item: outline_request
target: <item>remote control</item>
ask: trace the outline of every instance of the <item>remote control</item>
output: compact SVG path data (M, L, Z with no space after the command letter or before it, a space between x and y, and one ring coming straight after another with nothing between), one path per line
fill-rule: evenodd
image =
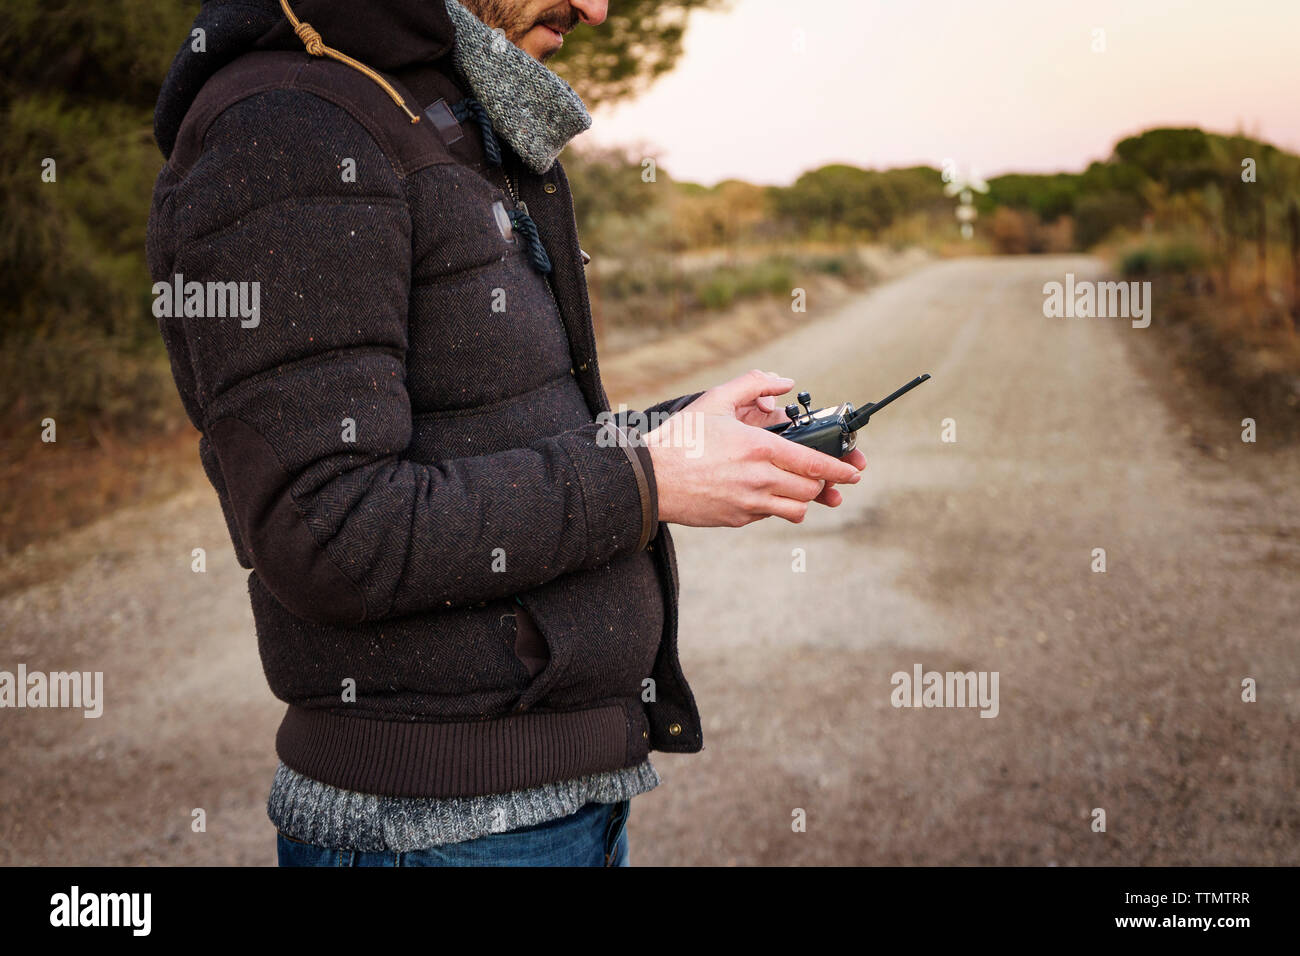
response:
M811 397L808 392L799 392L797 398L803 409L793 403L786 406L785 413L790 420L766 428L793 441L837 458L842 457L855 448L857 431L868 423L873 414L931 377L925 372L880 401L855 409L851 402L815 410L810 409Z

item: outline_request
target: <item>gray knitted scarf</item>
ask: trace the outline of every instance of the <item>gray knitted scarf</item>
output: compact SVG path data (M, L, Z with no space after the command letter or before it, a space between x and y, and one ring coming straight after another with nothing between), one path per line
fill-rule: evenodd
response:
M548 171L569 140L590 127L591 118L580 98L567 82L540 62L506 39L502 32L490 29L457 0L445 0L455 31L453 56L456 67L468 81L474 96L487 111L495 131L511 145L531 170L539 174Z

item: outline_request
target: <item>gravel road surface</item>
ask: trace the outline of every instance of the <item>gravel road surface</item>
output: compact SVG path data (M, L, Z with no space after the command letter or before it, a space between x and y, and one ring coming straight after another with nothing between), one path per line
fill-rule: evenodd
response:
M1295 864L1300 861L1297 732L1300 719L1300 451L1270 446L1266 420L1254 445L1241 442L1240 417L1198 403L1191 387L1164 373L1158 301L1148 330L1119 319L1045 319L1042 283L1101 277L1101 264L1086 257L1027 257L936 262L822 315L792 316L792 334L643 395L611 395L636 404L708 386L755 366L794 377L818 405L876 400L922 371L935 376L860 433L869 471L839 509L817 508L800 526L773 519L742 529L676 529L682 584L682 657L706 726L703 753L652 757L665 783L634 802L630 828L632 864ZM0 670L104 670L106 710L99 720L57 710L0 710L0 864L273 864L273 833L264 811L282 705L267 691L256 653L242 570L235 564L215 497L195 467L193 487L160 506L123 511L24 556L58 571L0 598ZM892 707L893 673L998 672L998 716L984 719L977 707ZM206 548L207 573L191 572L193 548ZM1256 702L1242 701L1242 679L1257 681ZM205 811L206 832L191 830L194 808ZM1106 572L1093 571L1096 548L1105 549ZM1094 831L1095 810L1105 810L1105 832Z

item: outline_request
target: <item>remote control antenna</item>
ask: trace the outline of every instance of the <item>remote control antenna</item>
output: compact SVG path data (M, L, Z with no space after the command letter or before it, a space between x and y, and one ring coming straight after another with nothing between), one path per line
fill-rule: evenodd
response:
M855 431L866 425L873 414L892 402L931 377L928 373L924 373L898 389L879 402L867 405L855 411L846 421L848 431Z

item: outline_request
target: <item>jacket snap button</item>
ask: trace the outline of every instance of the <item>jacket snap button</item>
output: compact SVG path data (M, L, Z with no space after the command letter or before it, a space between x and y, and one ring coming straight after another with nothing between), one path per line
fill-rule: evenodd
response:
M570 367L569 372L572 375L576 375L575 369L572 367Z
M682 728L679 723L674 723L669 726L668 730L670 735L676 736L681 734Z
M581 370L586 370L588 366L588 363L584 363L579 366L580 371Z
M557 188L555 184L549 182L544 185L544 191L548 194L554 194Z
M648 739L649 735L647 730L643 730L642 735L643 739L649 740Z

